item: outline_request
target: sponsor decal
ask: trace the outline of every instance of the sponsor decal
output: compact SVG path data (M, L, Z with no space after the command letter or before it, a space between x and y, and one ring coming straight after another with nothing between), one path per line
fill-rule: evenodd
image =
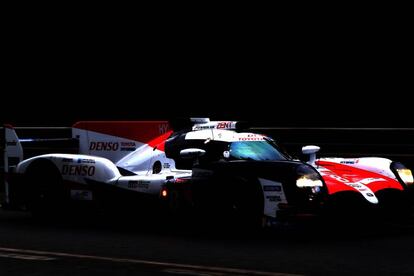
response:
M348 186L350 186L354 188L361 188L364 187L360 184L357 184L349 183Z
M72 163L73 161L73 159L69 158L63 158L62 161L64 163Z
M168 163L164 163L163 166L163 168L167 168L166 169L170 168L170 164Z
M17 145L17 141L9 141L5 143L7 144L5 145L10 146L16 146Z
M283 190L283 184L280 182L272 180L262 178L258 178L261 184L263 192L264 199L264 205L263 214L272 218L276 218L277 212L280 208L279 209L279 204L283 203L288 204L287 200Z
M168 130L169 125L167 124L160 124L159 127L159 133L161 134L165 134Z
M136 148L122 148L122 146L120 150L123 151L135 151Z
M255 138L241 137L240 136L239 141L263 141L263 138L258 138L260 137Z
M262 135L254 134L248 134L247 136L243 137L239 137L239 141L263 141L264 139Z
M217 129L227 129L232 128L232 122L219 122L217 125Z
M345 160L340 162L342 164L355 164L355 161L351 160Z
M121 146L120 150L123 151L132 151L136 150L136 147L135 142L121 142L121 143L120 147Z
M129 181L128 184L128 188L133 189L141 188L142 189L148 189L149 187L150 181L147 181L141 180L139 181Z
M216 127L213 125L198 125L200 126L195 126L195 130L209 129L213 129Z
M94 165L95 161L96 160L91 159L87 159L81 158L77 160L77 163L90 163L92 164L93 163Z
M365 185L366 185L373 182L383 181L387 181L385 179L381 178L368 178L364 179L358 182Z
M277 195L274 195L270 196L266 196L267 199L272 202L278 202L282 201L281 196Z
M371 193L366 193L367 196L372 197L375 195Z
M83 165L63 165L61 171L62 175L77 176L92 176L95 174L95 170L96 170L95 166Z
M91 142L90 143L89 150L98 151L117 151L119 148L119 143L117 142L97 142L93 141Z
M271 185L264 185L263 188L264 191L276 191L280 192L281 190L281 186Z
M121 142L121 147L135 147L135 142Z
M126 147L128 148L122 147L119 149L122 151L134 151L136 150L135 146L134 148Z
M128 184L128 188L132 189L136 189L138 186L138 181L129 181Z
M150 182L148 181L138 181L138 188L141 188L148 189L149 187Z

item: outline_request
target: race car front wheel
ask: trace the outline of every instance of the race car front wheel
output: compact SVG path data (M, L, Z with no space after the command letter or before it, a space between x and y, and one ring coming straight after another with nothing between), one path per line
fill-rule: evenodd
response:
M231 206L233 214L235 221L234 220L235 225L240 229L251 230L256 230L262 228L263 220L263 204L264 206L263 194L259 183L251 179L246 182L238 183L234 186L232 188L230 192Z

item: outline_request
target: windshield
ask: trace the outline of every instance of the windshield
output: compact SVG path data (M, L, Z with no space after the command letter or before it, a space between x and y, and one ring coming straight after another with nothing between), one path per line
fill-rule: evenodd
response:
M270 141L247 141L231 142L229 150L230 158L233 159L244 160L267 161L272 161L287 160L288 158L282 153L278 149L275 144Z

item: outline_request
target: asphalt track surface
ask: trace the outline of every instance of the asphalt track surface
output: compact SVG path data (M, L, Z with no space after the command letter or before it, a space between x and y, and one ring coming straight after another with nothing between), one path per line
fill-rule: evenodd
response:
M284 227L270 231L255 233L244 233L228 231L223 233L217 229L197 229L156 226L146 226L128 221L112 219L74 220L55 222L39 222L26 213L0 211L0 275L192 275L414 275L414 219L409 219L403 223L390 222L367 226L328 225L324 226Z

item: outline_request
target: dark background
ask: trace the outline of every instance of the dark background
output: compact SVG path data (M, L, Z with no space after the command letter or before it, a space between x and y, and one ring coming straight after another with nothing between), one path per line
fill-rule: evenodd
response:
M412 127L412 101L408 95L413 92L412 77L412 43L403 28L405 22L358 22L347 20L339 22L317 19L307 22L285 21L277 20L271 24L265 18L259 22L230 21L218 23L211 19L194 26L193 21L183 22L179 19L168 24L133 22L82 21L68 18L62 20L37 18L33 21L9 21L6 28L0 120L21 126L34 125L69 125L78 120L113 120L168 119L176 117L203 116L219 119L240 119L252 121L254 125L290 126L379 127Z

